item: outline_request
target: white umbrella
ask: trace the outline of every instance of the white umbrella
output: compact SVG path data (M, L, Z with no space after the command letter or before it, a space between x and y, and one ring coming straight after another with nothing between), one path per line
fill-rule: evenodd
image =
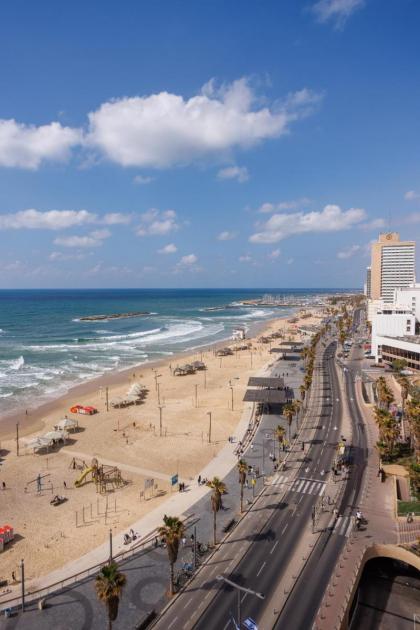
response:
M63 439L63 440L67 439L68 435L67 431L61 430L57 430L55 431L51 431L43 435L41 439L43 438L50 441Z
M60 420L56 427L59 430L69 429L74 428L78 426L78 422L76 420L69 418L65 418L61 420Z
M51 439L47 438L45 437L47 436L39 436L25 442L25 446L28 448L35 449L33 450L38 449L46 447L50 445L51 443Z

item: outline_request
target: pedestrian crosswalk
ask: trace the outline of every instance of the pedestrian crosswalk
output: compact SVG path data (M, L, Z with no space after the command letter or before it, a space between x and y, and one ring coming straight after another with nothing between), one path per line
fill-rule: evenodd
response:
M299 478L291 481L288 476L280 473L278 473L272 478L271 485L280 485L289 486L289 491L297 493L322 496L325 491L325 483L317 480L305 478Z
M340 516L338 517L334 527L334 533L343 536L348 537L353 528L354 522L353 516Z

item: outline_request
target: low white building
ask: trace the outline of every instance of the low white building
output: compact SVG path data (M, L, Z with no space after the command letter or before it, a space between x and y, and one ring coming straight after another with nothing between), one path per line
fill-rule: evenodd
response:
M397 359L405 360L407 368L420 371L420 336L416 335L415 336L393 337L377 335L376 340L379 356L379 361L390 364Z
M416 317L419 322L420 320L420 283L414 283L409 286L402 288L398 288L394 290L394 304L408 308Z
M415 336L416 330L416 317L408 307L402 307L395 305L384 305L373 312L372 319L372 323L371 354L375 357L376 361L380 361L382 357L381 347L383 337L392 338L403 338L407 336Z

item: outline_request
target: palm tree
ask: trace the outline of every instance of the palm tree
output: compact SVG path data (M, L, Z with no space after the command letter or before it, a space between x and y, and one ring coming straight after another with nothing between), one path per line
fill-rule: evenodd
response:
M238 462L237 466L239 475L240 493L240 508L241 514L243 511L243 489L247 474L248 470L248 466L246 462L244 460L240 459Z
M298 420L299 416L299 413L302 407L302 402L296 399L292 403L294 408L297 420L297 426L299 429L299 424Z
M295 412L295 409L293 403L287 403L283 408L283 414L286 418L288 422L289 436L288 435L289 442L290 444L291 440L291 426Z
M213 491L211 495L211 505L213 513L214 523L213 521L214 533L214 545L218 544L216 540L217 513L222 507L222 495L227 494L226 484L217 477L214 477L212 480L207 482L207 486L211 488Z
M100 573L96 576L95 583L95 588L98 599L106 605L108 613L108 626L109 630L112 630L112 622L117 619L118 613L119 602L122 590L126 583L126 576L118 570L118 566L115 562L111 561L100 569Z
M280 445L283 444L284 441L285 431L284 427L278 424L275 430L275 434L278 442L279 448L279 453L280 451ZM279 455L279 460L280 458L280 453Z
M299 389L302 402L303 403L305 399L306 392L306 388L303 384L299 386Z
M406 401L408 397L410 384L408 378L401 375L397 377L397 381L400 386L401 399L402 405L402 417L401 421L402 435L403 439L405 439L405 407Z
M170 566L170 587L169 591L170 595L174 595L174 568L178 555L180 541L184 534L185 528L183 522L177 517L173 517L165 515L163 519L165 525L158 527L158 535L163 539L166 544Z

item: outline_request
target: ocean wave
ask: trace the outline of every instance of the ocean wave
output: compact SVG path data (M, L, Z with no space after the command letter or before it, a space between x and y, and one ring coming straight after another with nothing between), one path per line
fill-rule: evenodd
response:
M0 393L0 398L7 398L13 396L13 392L8 392L10 393Z
M23 355L22 357L21 355L18 359L14 360L11 361L9 365L9 369L15 370L19 370L24 366L25 362Z

